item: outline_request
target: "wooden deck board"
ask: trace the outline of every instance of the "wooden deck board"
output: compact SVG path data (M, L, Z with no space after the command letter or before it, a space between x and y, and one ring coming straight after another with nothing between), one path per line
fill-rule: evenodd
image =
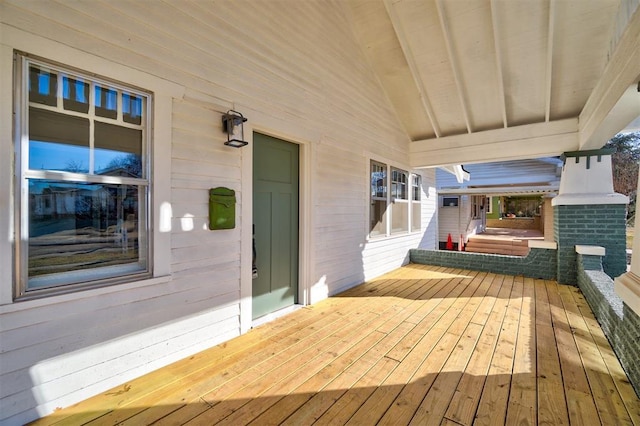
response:
M533 280L525 279L522 289L522 302L514 360L506 421L506 424L516 424L520 425L537 424L536 350L535 341L535 302ZM522 280L519 276L516 280Z
M559 353L562 372L565 397L568 407L570 422L574 424L589 424L599 418L593 397L590 392L589 385L576 342L569 323L564 305L561 298L559 286L549 286L548 292L553 324Z
M556 282L419 265L409 265L315 305L294 312L228 342L195 355L41 419L35 424L230 424L287 424L291 425L388 424L480 425L485 424L640 424L640 402L582 295L573 287L559 286Z
M538 414L539 422L543 424L568 425L569 421L562 380L562 374L553 327L549 302L545 282L537 280L535 284L536 319L536 343L537 365L537 382Z

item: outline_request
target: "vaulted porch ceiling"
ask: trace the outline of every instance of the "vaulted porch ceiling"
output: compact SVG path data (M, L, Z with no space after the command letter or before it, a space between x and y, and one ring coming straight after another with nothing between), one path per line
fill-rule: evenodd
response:
M629 2L617 0L457 0L353 0L349 3L356 34L411 141L411 164L417 167L558 155L564 151L599 148L611 136L640 114L640 100L636 88L640 72L640 18L637 13L630 19ZM623 101L615 107L621 96Z

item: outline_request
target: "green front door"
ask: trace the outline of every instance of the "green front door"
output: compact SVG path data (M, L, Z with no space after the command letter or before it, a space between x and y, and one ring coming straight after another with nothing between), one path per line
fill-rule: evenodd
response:
M253 280L253 310L252 315L254 319L297 303L298 283L298 230L299 150L297 145L264 135L255 133L253 140L253 220L255 236L255 248L257 275Z

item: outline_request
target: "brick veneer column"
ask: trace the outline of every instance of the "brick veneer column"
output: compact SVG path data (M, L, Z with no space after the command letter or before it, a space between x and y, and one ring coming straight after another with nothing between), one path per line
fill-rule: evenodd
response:
M625 221L628 198L613 191L613 186L610 150L585 151L568 152L563 155L565 161L560 184L559 195L552 200L554 211L554 236L558 247L557 278L560 283L576 285L577 281L577 274L575 246L584 244L606 247L606 255L603 261L604 271L613 278L626 272L626 225Z
M601 246L606 249L606 254L602 261L604 272L614 278L626 272L626 204L600 204L582 205L558 205L554 207L554 233L558 249L557 275L559 283L572 284L577 284L576 245L592 245Z

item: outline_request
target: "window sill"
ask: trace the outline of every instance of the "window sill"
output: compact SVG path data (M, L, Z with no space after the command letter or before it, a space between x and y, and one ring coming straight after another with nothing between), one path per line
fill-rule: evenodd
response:
M50 296L42 298L22 301L18 300L11 303L0 306L0 315L30 309L36 308L53 304L96 297L103 295L130 290L148 286L152 286L169 282L172 279L170 275L160 276L133 282L113 285L64 294Z

